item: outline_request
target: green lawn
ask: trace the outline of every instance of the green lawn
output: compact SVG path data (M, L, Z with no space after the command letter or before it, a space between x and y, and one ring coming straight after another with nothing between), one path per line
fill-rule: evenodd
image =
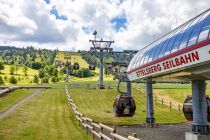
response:
M67 102L64 92L64 88L62 89L55 89L45 90L32 98L27 102L23 104L5 118L0 121L0 139L3 140L11 140L11 139L15 140L19 139L24 140L33 140L44 139L42 140L48 139L53 140L55 139L60 140L64 139L67 140L88 140L92 138L84 132L78 124Z
M77 89L69 89L69 93L71 97L72 97L78 108L80 112L93 119L98 122L103 120L106 124L122 125L126 125L137 124L145 122L146 112L146 99L145 95L138 93L138 91L134 90L133 91L133 96L136 102L136 104L137 108L136 113L132 118L126 117L120 118L114 117L113 113L112 112L112 108L113 102L118 93L115 89L93 90L88 90L84 88L81 88ZM182 112L178 112L180 111L174 109L170 110L168 106L163 106L163 109L160 103L155 102L155 113L156 121L160 123L177 123L184 122L186 121L184 117ZM87 82L83 82L86 83L87 85Z
M6 95L2 97L0 97L0 112L5 111L3 110L7 109L19 101L25 98L34 92L36 90L33 90L29 89L31 90L25 89L22 89L14 91L10 93L8 94L10 95Z

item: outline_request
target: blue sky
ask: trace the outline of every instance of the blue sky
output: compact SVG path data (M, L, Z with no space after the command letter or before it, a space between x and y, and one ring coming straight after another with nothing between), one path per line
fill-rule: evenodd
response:
M127 29L126 25L127 21L128 20L124 17L118 17L114 18L110 21L115 24L115 28L117 32L118 31L122 28Z
M64 15L60 15L57 10L56 7L55 5L54 8L53 6L50 12L52 15L55 15L56 19L66 21L64 20L68 20L67 16Z

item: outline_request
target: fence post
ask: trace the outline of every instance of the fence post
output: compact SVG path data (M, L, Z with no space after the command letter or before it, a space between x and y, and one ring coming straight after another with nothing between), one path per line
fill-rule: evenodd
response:
M163 107L163 102L164 104L163 98L161 102L162 102L162 109Z
M114 131L112 132L115 133L116 133L116 128L117 127L113 126ZM114 137L112 139L114 140L118 140Z
M103 127L100 127L100 131L103 135ZM101 137L101 140L103 140L103 137ZM102 120L101 123L102 124L103 124Z
M178 108L178 110L181 111L181 107L179 103Z
M136 133L132 133L132 136L136 138L137 138L137 134Z
M172 108L172 104L170 100L170 112Z
M92 127L94 128L91 130L95 131L95 128L93 124L92 126L92 123L94 123L94 121L93 119L91 123ZM92 136L94 140L95 138L94 133L92 133Z

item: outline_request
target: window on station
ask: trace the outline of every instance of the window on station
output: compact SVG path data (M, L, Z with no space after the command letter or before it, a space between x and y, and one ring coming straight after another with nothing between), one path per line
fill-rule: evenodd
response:
M167 37L168 36L165 36L161 38L157 44L157 48L155 54L154 52L153 60L157 59L162 47L164 44Z
M208 38L210 26L210 14L209 14L207 19L204 24L198 38L198 42L200 42L206 40Z
M172 32L168 34L165 41L164 42L163 46L161 46L161 49L159 53L158 58L159 58L163 57L167 46L169 42L170 38L173 33L174 32Z
M151 46L152 45L148 45L144 50L140 64L141 65L143 65L146 58L149 50Z
M170 54L171 51L174 43L179 33L183 27L180 27L176 29L173 36L172 36L170 41L169 42L167 47L166 48L165 54L163 55L167 55Z
M141 65L141 61L143 58L144 52L143 50L139 56L138 63L137 61L137 66L140 66Z
M191 24L193 21L193 20L189 22L184 25L183 24L183 28L181 28L181 30L179 34L178 34L176 39L173 45L171 52L172 53L178 50L179 46L180 43L182 39L185 32L186 29L187 31L187 29Z
M137 58L141 52L140 50L134 57L132 60L134 61L130 64L132 64L131 69L134 69L136 65L135 66L137 59Z
M207 19L207 18L210 13L210 11L209 11L204 14L204 15L196 25L196 26L193 31L191 35L187 46L190 46L195 44L197 40L199 34L201 30L203 25Z
M188 41L191 34L193 30L196 26L196 23L200 20L201 16L202 15L198 16L198 17L194 19L192 23L185 32L183 37L181 41L179 46L179 50L184 49L182 48L186 48L187 44Z
M152 61L154 56L155 51L156 53L157 47L158 42L159 44L160 39L156 41L155 41L152 46L150 53L148 55L148 59L147 63Z
M142 58L142 51L143 53L142 49L139 54L138 52L138 57L136 59L135 63L132 65L136 65L134 66L135 68L139 66L139 62Z

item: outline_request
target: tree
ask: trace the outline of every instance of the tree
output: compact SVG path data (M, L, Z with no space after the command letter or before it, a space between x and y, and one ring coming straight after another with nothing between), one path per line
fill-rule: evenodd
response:
M38 75L34 75L34 77L33 82L37 84L39 84L39 79Z
M48 83L49 81L48 77L44 77L44 79L43 77L41 82L44 83Z
M11 66L10 69L10 74L12 74L13 75L15 71L15 67L13 66Z
M16 73L17 76L17 71L19 70L19 66L17 65L15 65L15 69Z
M4 65L1 61L0 64L0 74L2 69L3 71L4 69Z
M55 76L52 76L51 78L51 82L55 82L54 83L59 81L59 78Z
M10 83L13 84L17 84L17 79L13 76L11 76L9 80Z
M39 69L38 73L39 77L40 78L41 78L45 77L45 73L44 69Z
M41 68L42 64L39 62L33 62L32 64L32 68L34 69L38 69L37 70Z
M4 80L6 81L8 77L6 76L4 76Z
M4 85L4 81L1 75L0 77L0 85Z
M53 71L53 76L58 77L58 69L56 67Z
M23 72L25 76L27 76L28 68L29 67L24 66L23 68Z

